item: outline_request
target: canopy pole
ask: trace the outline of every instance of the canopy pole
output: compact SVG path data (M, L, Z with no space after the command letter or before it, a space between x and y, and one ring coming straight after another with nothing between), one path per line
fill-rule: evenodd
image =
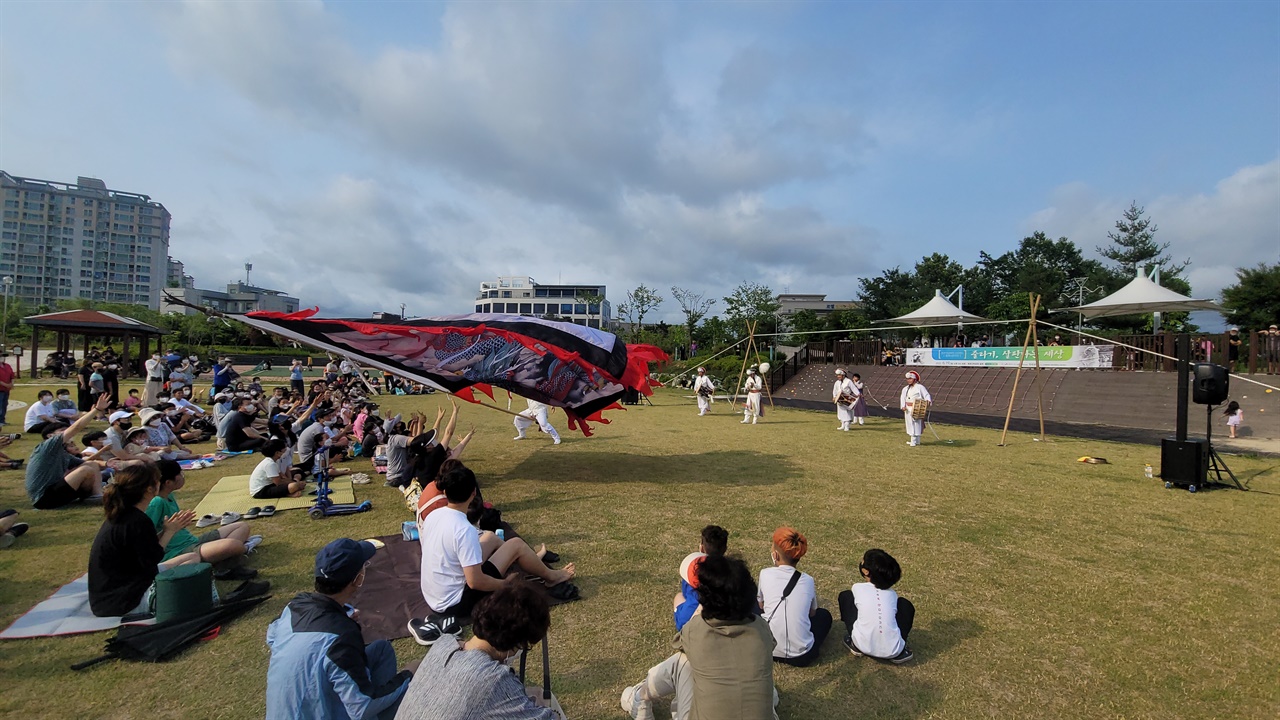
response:
M1022 348L1005 419L999 446L1004 447L1020 377L1025 360L1026 350L1035 335L1036 319L1040 300L1040 296L1029 292L1029 297L1031 312L1027 330Z

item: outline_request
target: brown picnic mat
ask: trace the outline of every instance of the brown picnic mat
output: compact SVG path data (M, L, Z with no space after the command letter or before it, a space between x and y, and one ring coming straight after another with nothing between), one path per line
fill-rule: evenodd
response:
M393 640L410 636L407 625L410 619L425 617L431 612L420 591L421 547L419 541L406 541L400 534L374 538L386 544L374 555L366 572L364 583L351 603L359 612L358 620L366 643L381 639ZM506 522L502 524L507 538L518 537ZM553 606L568 602L546 595L549 605ZM544 591L546 587L539 582L533 582L534 587ZM470 624L470 618L459 618L463 625Z

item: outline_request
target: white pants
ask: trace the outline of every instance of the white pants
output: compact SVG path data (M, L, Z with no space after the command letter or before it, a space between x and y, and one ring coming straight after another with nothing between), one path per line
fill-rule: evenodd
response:
M689 712L693 695L693 681L692 670L684 653L678 652L650 669L642 686L642 690L650 702L665 698L671 697L671 713L673 720L686 720L689 716ZM776 707L779 699L775 687L773 702L775 708L773 717L777 720Z
M748 392L744 406L744 420L750 419L754 423L760 415L761 399L761 392Z
M906 432L913 440L918 442L918 438L922 435L924 427L924 419L913 419L910 409L904 412L904 417Z
M548 434L554 439L559 440L559 434L551 423L550 425L545 408L535 411L526 410L513 419L513 423L520 437L525 437L525 431L536 423L542 431Z
M701 395L697 395L697 403L701 414L705 414L709 412L711 401L710 397L705 397Z
M837 403L836 408L838 419L842 424L846 426L854 420L852 405L846 405Z

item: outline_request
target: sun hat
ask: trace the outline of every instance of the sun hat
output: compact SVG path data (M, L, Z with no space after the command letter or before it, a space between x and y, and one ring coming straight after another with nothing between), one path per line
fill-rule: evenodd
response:
M692 587L696 588L698 584L697 577L697 568L705 558L706 554L702 552L692 552L681 561L679 574L680 578L686 582Z
M150 421L158 416L164 416L161 412L150 407L148 407L141 410L139 414L140 422L144 425L148 424Z

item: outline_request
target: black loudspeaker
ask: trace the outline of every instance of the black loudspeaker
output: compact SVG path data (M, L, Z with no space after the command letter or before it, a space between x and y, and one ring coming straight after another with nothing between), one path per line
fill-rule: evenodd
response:
M1227 400L1229 392L1229 375L1226 367L1208 363L1199 363L1194 366L1193 397L1193 403L1204 405L1219 405Z
M1202 486L1206 483L1209 464L1209 440L1198 438L1179 442L1176 438L1166 438L1162 440L1160 477L1166 482L1179 487Z

